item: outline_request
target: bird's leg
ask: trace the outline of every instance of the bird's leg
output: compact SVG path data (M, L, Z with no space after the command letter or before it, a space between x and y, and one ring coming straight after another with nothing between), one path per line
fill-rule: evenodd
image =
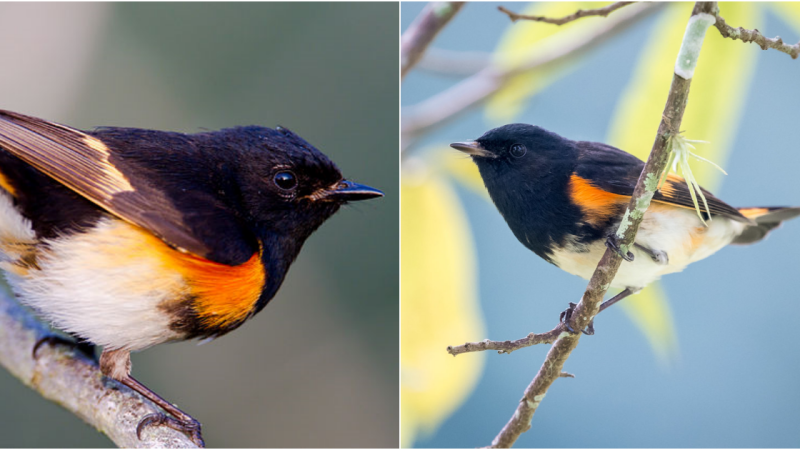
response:
M660 250L656 250L645 247L637 243L633 243L635 247L641 250L650 256L655 263L662 265L667 265L669 262L669 258L667 252Z
M104 350L100 358L100 368L104 375L117 380L140 394L171 415L170 417L162 413L149 414L140 421L137 427L137 437L141 438L141 431L149 425L164 425L184 433L196 444L200 447L205 447L201 432L201 426L199 422L130 376L131 365L130 358L130 352L125 350Z
M641 288L628 287L610 299L603 302L599 307L598 314L612 305L627 297L640 291ZM569 326L571 316L577 304L570 302L568 309L561 313L560 317L560 321L565 324L568 330L573 333L577 333ZM583 334L590 335L594 334L593 319L584 330L580 330Z
M634 255L629 250L626 254L622 252L619 245L618 240L615 235L610 235L606 240L606 246L612 250L625 260L631 263L634 259Z
M77 338L73 341L56 334L49 334L39 339L35 344L32 350L32 355L35 360L37 357L37 353L41 346L46 344L52 346L59 345L63 345L74 348L92 360L96 362L98 361L95 351L96 346L89 342Z

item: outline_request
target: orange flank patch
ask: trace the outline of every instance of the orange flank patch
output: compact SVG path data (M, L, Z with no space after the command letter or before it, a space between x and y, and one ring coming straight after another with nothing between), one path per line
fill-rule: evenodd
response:
M265 285L265 273L259 253L255 253L247 262L237 266L230 266L214 262L188 254L180 254L181 271L187 280L194 298L194 308L204 325L213 328L222 328L242 322L252 313Z
M589 223L596 226L600 225L611 216L617 213L615 206L621 204L627 204L631 197L612 193L603 190L593 185L590 181L572 173L569 185L569 194L572 201L582 209L585 216L585 220Z
M0 173L0 188L1 188L9 193L12 197L16 197L16 190L10 183L7 177L1 171Z
M738 210L740 213L749 219L754 219L758 217L768 213L770 209L764 208L743 208Z
M178 251L170 247L158 238L142 229L129 225L130 228L135 228L146 238L149 249L157 253L166 270L179 273L183 278L193 299L192 306L205 327L212 328L222 328L242 322L251 314L264 288L266 276L260 257L260 252L256 253L246 262L237 266L230 266Z

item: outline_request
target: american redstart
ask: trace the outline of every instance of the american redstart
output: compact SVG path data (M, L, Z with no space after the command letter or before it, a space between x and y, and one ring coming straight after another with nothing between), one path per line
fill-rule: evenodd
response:
M629 153L602 143L570 140L536 126L524 124L511 124L490 130L473 142L452 143L452 147L470 155L477 166L491 198L517 239L529 249L545 260L570 273L587 279L591 277L608 245L629 262L623 261L610 287L624 290L601 305L601 310L634 293L666 274L681 271L689 264L707 257L729 244L749 244L759 241L783 221L800 215L799 207L761 207L733 208L703 189L710 213L701 209L706 224L698 216L689 190L683 178L670 173L655 195L641 223L630 253L621 254L614 238L645 163Z
M336 165L316 148L287 129L250 126L191 134L140 129L107 127L85 132L45 120L0 109L0 262L17 297L56 327L86 342L104 347L100 359L101 372L135 390L171 414L144 417L137 431L149 424L163 423L186 433L201 446L200 424L130 376L130 353L167 341L218 337L235 329L266 306L275 294L308 236L345 203L383 196L380 191L344 179Z

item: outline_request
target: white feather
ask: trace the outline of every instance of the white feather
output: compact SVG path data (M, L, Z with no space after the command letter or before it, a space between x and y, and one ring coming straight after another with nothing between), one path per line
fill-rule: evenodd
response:
M669 273L680 272L689 264L708 257L728 244L743 231L745 224L722 217L716 217L705 227L693 210L673 207L653 203L647 212L638 231L635 242L644 247L658 251L666 252L669 260L667 264L661 264L655 261L645 252L635 247L630 250L635 257L633 262L623 261L611 285L612 288L642 288ZM586 279L591 277L606 248L604 240L584 247L585 252L577 253L575 243L568 243L554 252L552 256L553 261L563 270Z
M60 329L67 331L98 345L113 349L140 350L166 341L180 338L179 334L169 329L170 316L158 307L166 302L175 301L188 290L181 276L167 268L155 252L130 252L144 245L134 227L120 220L106 218L100 221L90 233L78 233L62 238L44 241L37 255L37 267L21 274L8 273L7 277L19 298Z

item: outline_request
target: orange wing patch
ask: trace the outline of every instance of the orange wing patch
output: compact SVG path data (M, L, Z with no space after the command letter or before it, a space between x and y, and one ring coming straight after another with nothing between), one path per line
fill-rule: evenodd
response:
M686 182L682 177L671 173L667 175L667 179L659 189L660 192L666 197L670 198L675 196L676 191L673 184L681 184ZM653 201L658 201L657 199Z
M627 204L631 197L612 193L603 190L591 184L589 180L583 178L573 173L570 180L569 187L569 195L573 203L579 206L583 211L585 220L592 225L599 226L611 216L617 213L615 206L621 204Z
M7 192L13 197L16 197L16 190L10 182L6 175L1 172L0 173L0 188L1 188Z

